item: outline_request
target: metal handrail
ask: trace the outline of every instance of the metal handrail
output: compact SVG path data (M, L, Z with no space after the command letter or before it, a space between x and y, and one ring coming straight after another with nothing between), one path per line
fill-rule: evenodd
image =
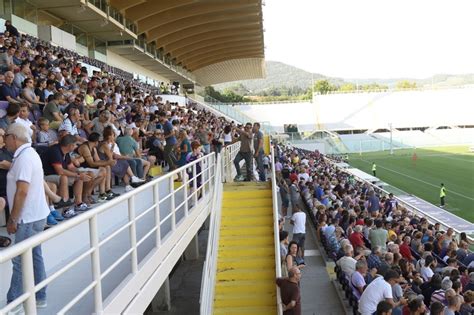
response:
M220 235L220 229L222 198L222 170L221 166L222 162L222 155L217 156L216 175L214 179L215 188L213 196L212 209L210 216L210 220L206 258L203 269L202 275L200 301L200 314L212 314L214 302L215 282L217 271L217 267L218 247Z
M152 251L165 245L174 231L183 224L189 224L187 218L190 213L191 203L198 209L198 194L202 195L202 200L208 200L215 184L214 180L217 174L215 153L212 153L158 178L112 200L23 241L0 252L0 264L7 262L17 256L21 256L23 279L23 294L12 302L0 309L0 313L7 313L21 303L24 303L26 314L36 314L36 302L35 293L69 270L85 258L90 256L92 268L92 281L78 294L57 313L64 314L89 292L94 290L94 303L95 313L100 314L107 305L103 305L106 297L102 297L102 283L104 276L119 264L115 262L106 270L102 271L100 266L101 256L100 248L114 237L108 237L99 241L98 216L102 213L108 211L118 204L127 202L128 212L128 220L109 233L114 234L118 230L124 230L123 226L129 227L130 239L130 248L116 261L121 261L128 257L131 261L132 270L130 274L136 274L141 270L138 264L137 247L154 232L147 232L142 238L137 239L136 223L144 216L143 212L136 216L134 197L148 188L153 188L153 206L143 211L146 212L155 211L155 222L152 229L155 233L156 243ZM88 222L90 237L89 247L76 258L48 277L40 283L35 285L33 273L33 262L32 249L37 246L46 242L85 222ZM160 219L160 206L167 198L171 200L170 215L166 218ZM170 193L164 198L159 199L158 186L164 182L169 183ZM161 225L167 222L171 219L171 230L162 239L161 234ZM174 188L173 178L178 174L182 175L184 187ZM184 202L176 208L175 202L176 193L183 189ZM193 178L193 191L189 193L187 187L189 183L187 176L188 170L192 170ZM184 218L176 223L176 212L184 206ZM202 185L197 189L197 176L202 177ZM197 172L197 163L202 165L201 172ZM126 276L122 281L129 281ZM200 209L204 211L210 209Z
M240 149L241 141L234 143L225 147L223 151L223 158L224 160L222 165L223 171L222 175L223 177L223 182L232 182L235 174L236 174L236 170L233 166L233 162Z
M271 161L272 165L271 170L272 196L273 204L273 216L274 238L275 264L275 274L276 278L282 277L281 270L281 255L280 251L279 228L279 216L278 201L276 176L275 167L275 159L274 148L275 147L271 146ZM277 314L279 315L283 314L282 304L280 292L280 288L276 285L277 297Z

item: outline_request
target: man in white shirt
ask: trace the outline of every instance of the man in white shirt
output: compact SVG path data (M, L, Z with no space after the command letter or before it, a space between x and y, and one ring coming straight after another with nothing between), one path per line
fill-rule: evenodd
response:
M31 140L27 128L21 124L13 123L8 128L5 138L6 147L9 151L14 152L14 155L11 167L7 175L7 194L8 202L11 207L11 212L9 220L7 224L7 230L9 234L15 234L15 243L18 243L43 231L47 217L50 211L46 199L44 188L43 169L41 160L39 156L31 146ZM17 256L12 260L13 266L13 270L10 288L7 295L7 303L11 302L23 294L21 257ZM45 269L41 251L41 245L33 248L33 263L35 284L42 282L46 277ZM46 286L36 293L37 307L46 307ZM22 304L18 307L21 308Z
M300 210L298 206L296 206L293 210L294 212L291 218L290 222L293 226L293 236L292 240L298 243L301 253L300 252L301 257L304 257L304 253L305 233L306 233L305 228L306 218L306 214Z
M389 303L395 308L401 305L405 305L407 301L402 297L396 304L393 300L392 289L392 285L399 283L400 276L398 272L392 269L387 271L384 277L378 277L373 280L366 288L362 294L359 301L359 312L363 315L371 315L376 312L378 303L385 300Z

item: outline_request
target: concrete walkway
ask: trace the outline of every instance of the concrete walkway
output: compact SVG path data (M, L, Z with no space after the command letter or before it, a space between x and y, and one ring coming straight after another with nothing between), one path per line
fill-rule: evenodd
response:
M341 304L340 299L332 282L327 271L326 264L323 257L320 252L317 241L315 237L315 231L307 217L306 227L305 258L306 267L302 269L301 286L301 291L302 315L338 315L345 314L345 310ZM291 242L292 236L292 226L287 218L285 225L285 230L289 232Z

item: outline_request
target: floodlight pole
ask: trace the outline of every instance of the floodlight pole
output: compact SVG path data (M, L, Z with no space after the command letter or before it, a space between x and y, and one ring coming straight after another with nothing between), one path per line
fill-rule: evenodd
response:
M390 133L390 155L393 155L393 136L392 123L389 123Z

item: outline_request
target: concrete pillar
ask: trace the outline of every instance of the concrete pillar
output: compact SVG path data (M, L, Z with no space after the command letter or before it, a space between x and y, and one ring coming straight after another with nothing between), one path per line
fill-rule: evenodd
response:
M152 306L152 310L154 313L160 311L169 311L171 308L171 302L170 287L169 276L162 285L158 292L153 299L151 304Z
M185 260L197 260L199 257L199 249L198 234L196 234L193 238L184 252L184 256Z

